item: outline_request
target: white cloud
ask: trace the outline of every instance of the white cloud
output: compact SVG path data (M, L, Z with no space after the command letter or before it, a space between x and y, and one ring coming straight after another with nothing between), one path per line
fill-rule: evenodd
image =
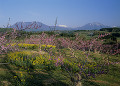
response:
M65 25L57 25L60 27L68 27Z

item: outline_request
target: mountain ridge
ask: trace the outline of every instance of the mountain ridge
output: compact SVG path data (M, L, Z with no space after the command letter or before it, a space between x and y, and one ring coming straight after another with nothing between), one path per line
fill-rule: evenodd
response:
M54 30L55 27L55 30L98 30L102 28L110 28L111 26L104 25L100 23L96 22L86 24L80 27L73 28L69 27L62 27L58 26L54 27L56 26L51 26L44 24L40 22L32 21L34 22L17 22L10 27L8 28L16 28L18 30L33 31L47 31Z
M102 28L110 28L112 26L103 25L103 24L96 22L92 22L94 23L88 23L81 27L77 27L78 29L85 30L98 30Z

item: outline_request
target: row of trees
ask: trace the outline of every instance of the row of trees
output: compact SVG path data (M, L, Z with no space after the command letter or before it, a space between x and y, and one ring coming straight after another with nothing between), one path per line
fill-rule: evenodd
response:
M112 27L114 28L104 28L100 29L100 31L104 31L113 32L119 32L120 30L120 28L116 27Z

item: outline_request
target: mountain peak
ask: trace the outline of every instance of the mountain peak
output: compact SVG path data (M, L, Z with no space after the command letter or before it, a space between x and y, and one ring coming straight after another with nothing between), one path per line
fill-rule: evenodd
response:
M109 28L111 26L104 25L98 22L92 22L94 23L89 23L83 26L78 28L80 30L98 30L102 28Z
M87 23L90 25L104 25L98 22L94 22L92 23Z
M110 26L104 25L98 22L89 23L83 26L75 28L71 28L66 26L67 25L59 25L55 27L56 26L49 26L44 24L40 22L32 21L34 22L25 22L21 21L23 22L17 22L9 28L15 28L19 30L22 29L24 30L25 28L25 31L47 31L51 30L55 28L57 30L98 30L102 28L110 28Z

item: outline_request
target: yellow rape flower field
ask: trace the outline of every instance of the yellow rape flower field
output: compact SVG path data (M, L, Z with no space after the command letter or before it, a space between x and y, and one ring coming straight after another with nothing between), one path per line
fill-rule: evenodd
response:
M8 63L10 65L2 65L0 70L4 68L7 68L3 70L6 72L0 72L1 74L6 75L7 75L6 77L11 79L7 82L8 84L8 86L10 85L19 86L52 86L69 86L74 83L72 81L71 83L71 78L69 76L69 72L66 72L64 71L64 66L65 66L68 67L67 71L68 70L71 70L73 74L79 71L79 69L83 69L88 68L91 70L95 70L97 63L89 58L86 58L85 55L86 52L80 51L79 52L75 51L76 58L81 57L81 58L77 59L82 62L79 62L72 58L72 54L70 55L71 52L67 49L62 50L60 51L67 54L63 54L63 57L61 57L61 55L57 50L55 45L48 45L42 44L44 45L36 44L16 43L9 43L11 44L7 44L7 46L10 45L13 47L17 47L16 46L19 48L19 51L11 52L6 55L7 59L5 59ZM90 57L99 57L97 58L98 60L102 57L101 56L93 53L91 53ZM91 63L85 64L81 61L82 58L82 61L85 58ZM50 49L53 53L54 51L54 55L50 55L49 52ZM2 86L6 85L2 82L0 82L1 84L0 85ZM85 76L85 73L80 73L84 76ZM87 72L89 72L89 70L84 71ZM98 77L98 79L101 79L101 77ZM58 84L56 85L51 85L53 84ZM106 85L109 86L109 83ZM99 71L95 71L93 72L97 72ZM108 56L103 55L106 57ZM60 81L56 81L59 80L60 78ZM63 66L60 65L63 64ZM72 71L71 69L72 67ZM65 57L67 58L64 58ZM52 77L54 78L51 78Z

